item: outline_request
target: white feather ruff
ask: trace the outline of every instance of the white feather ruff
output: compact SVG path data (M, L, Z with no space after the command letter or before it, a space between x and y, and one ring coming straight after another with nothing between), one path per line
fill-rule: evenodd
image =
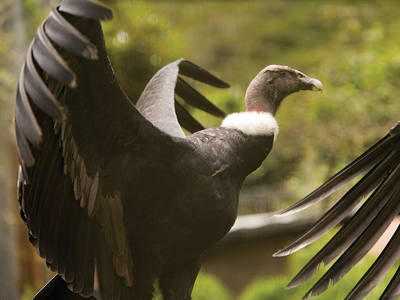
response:
M255 135L259 136L264 135L273 135L275 140L277 135L279 131L279 127L277 122L273 115L269 113L265 112L243 112L239 113L234 113L227 116L223 121L221 126L228 128L236 129L248 135Z

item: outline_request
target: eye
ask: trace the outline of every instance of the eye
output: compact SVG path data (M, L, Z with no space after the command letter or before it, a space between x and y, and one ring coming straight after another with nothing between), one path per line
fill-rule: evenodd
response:
M280 72L280 76L283 77L287 76L286 75L286 73L284 72Z
M298 78L303 78L303 75L299 73L297 75Z

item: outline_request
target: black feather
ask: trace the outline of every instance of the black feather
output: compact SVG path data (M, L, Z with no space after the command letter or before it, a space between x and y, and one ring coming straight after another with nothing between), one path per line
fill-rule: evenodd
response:
M387 175L392 165L398 163L400 158L395 155L395 153L390 153L383 159L351 189L321 218L316 223L312 228L300 237L286 246L281 250L274 254L274 256L283 256L294 252L311 243L322 236L334 227L350 213L352 209L380 183ZM364 206L357 213L348 224L354 224L348 232L354 235L354 230L362 230L358 223L355 223L356 220L360 220L365 224L372 219L376 215L365 215L365 213L359 217L358 216L365 211L367 207L373 210L378 205L383 205L386 203L381 203L381 198L371 196L370 200L365 203L369 204ZM340 235L348 228L345 226L342 231L337 234L339 240L344 243L345 239ZM339 253L342 251L338 248ZM376 201L371 201L373 198Z
M333 208L320 219L312 229L297 240L278 252L278 255L287 254L314 240L329 230L332 226L323 228L330 215L346 213L364 196L375 190L359 209L324 247L296 276L289 284L288 288L295 286L310 278L314 275L319 263L324 262L325 265L346 250L336 262L308 292L303 298L313 297L325 291L331 282L335 284L356 264L361 260L383 233L400 211L400 190L398 184L400 180L400 134L400 123L397 123L386 136L341 171L334 175L330 180L297 204L288 209L284 213L303 208L322 199L351 179L362 170L374 166L349 192L345 194ZM375 263L350 293L346 299L362 299L372 290L391 267L400 254L397 244L399 243L397 233L392 239ZM381 299L394 299L400 294L399 281L399 275L395 275L391 283L382 295ZM345 209L340 209L341 205Z
M24 85L25 78L24 76L24 72L21 72L20 80L18 84L17 96L16 97L15 118L15 122L18 127L18 134L23 134L19 138L28 139L33 146L38 147L42 140L42 133L40 128L34 115L27 96ZM23 154L23 158L31 155L30 151L29 149L29 153ZM19 132L20 129L23 132Z
M97 48L90 41L87 37L83 35L73 26L64 18L57 8L53 8L46 21L44 27L46 34L50 40L66 50L77 55L81 56L85 58L94 60L98 58Z
M76 76L69 67L55 48L47 36L44 30L44 21L39 27L37 31L36 36L33 42L32 53L34 58L38 64L43 70L54 78L72 88L77 86L76 80Z
M96 1L88 0L83 1L79 0L63 0L59 7L60 11L68 13L72 15L91 19L104 21L107 20L112 19L113 15L112 10L109 8Z
M344 185L369 169L382 159L391 149L388 147L393 137L392 135L388 134L378 142L361 155L355 160L340 171L317 189L301 200L292 206L276 214L276 216L282 216L289 213L294 213L304 209L324 199Z
M400 231L398 227L395 233L383 251L375 262L368 271L352 290L344 300L352 300L361 299L365 297L380 281L384 276L390 269L396 261L400 254ZM397 192L395 201L400 204L400 193ZM381 298L389 297L389 290L388 288L388 292L384 292ZM398 297L398 291L396 295L391 295L390 297ZM400 209L396 208L398 212Z
M190 114L179 102L175 100L175 108L178 120L182 127L183 127L190 132L193 133L200 130L203 130L204 128L197 120L193 118Z
M230 86L229 84L216 77L204 69L187 60L183 60L179 65L179 73L183 75L194 79L201 82L220 88L229 88Z
M176 94L179 96L189 104L208 113L217 117L223 118L226 116L224 112L219 109L198 92L194 89L188 84L180 77L178 78L175 89Z

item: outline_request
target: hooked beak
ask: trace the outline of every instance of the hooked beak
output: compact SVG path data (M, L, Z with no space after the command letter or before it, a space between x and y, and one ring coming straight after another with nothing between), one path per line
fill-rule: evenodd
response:
M305 90L318 91L322 92L323 91L323 87L322 83L318 80L313 78L306 77L302 77L300 81L300 90Z

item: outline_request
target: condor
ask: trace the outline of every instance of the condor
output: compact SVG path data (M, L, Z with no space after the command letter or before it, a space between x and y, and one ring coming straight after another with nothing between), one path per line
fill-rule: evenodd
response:
M220 127L205 129L186 136L179 124L196 129L200 127L181 106L175 106L174 93L181 95L189 103L217 116L224 116L222 112L189 86L179 74L222 88L229 86L201 68L185 60L180 59L164 67L152 78L134 107L117 82L108 58L99 20L110 19L113 15L108 8L89 0L66 0L53 10L40 27L28 51L26 61L22 69L17 96L15 121L20 162L19 181L19 198L22 216L29 230L30 240L49 267L58 274L36 297L36 299L78 299L82 298L148 300L152 298L154 280L158 279L164 300L188 300L201 264L203 252L222 238L229 230L236 219L239 192L246 176L259 167L271 150L279 128L274 117L282 100L288 95L301 90L322 90L321 82L289 67L273 65L265 68L252 81L246 93L246 112L229 115Z

